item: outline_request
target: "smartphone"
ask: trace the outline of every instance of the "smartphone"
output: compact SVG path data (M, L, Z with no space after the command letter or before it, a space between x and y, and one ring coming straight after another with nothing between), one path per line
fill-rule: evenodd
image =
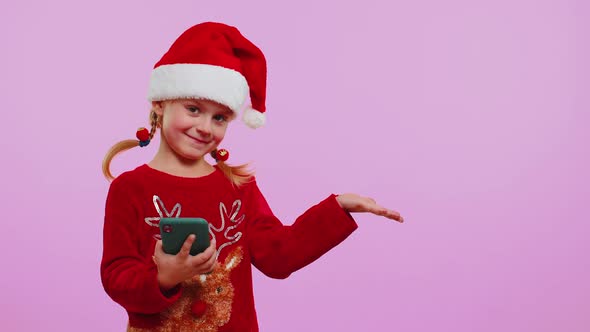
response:
M209 224L204 218L161 218L159 224L160 232L162 240L162 246L165 253L174 255L178 253L186 240L190 234L195 234L196 238L190 250L190 255L196 255L204 251L210 245Z

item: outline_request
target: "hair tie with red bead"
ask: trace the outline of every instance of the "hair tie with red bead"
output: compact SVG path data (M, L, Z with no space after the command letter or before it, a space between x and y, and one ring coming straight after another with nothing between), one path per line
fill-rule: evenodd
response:
M148 145L150 143L150 139L149 136L150 136L149 132L146 128L142 127L138 129L136 133L136 136L139 141L139 145L140 147L144 147Z
M218 162L225 162L229 157L229 152L225 149L221 149L217 150L213 150L211 153L211 157L217 161Z

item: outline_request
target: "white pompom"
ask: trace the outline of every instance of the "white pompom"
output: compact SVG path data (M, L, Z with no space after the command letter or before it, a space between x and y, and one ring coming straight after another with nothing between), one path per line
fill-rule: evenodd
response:
M266 121L266 117L265 114L258 111L250 107L248 107L248 108L244 110L242 119L245 124L249 127L255 129L264 126Z

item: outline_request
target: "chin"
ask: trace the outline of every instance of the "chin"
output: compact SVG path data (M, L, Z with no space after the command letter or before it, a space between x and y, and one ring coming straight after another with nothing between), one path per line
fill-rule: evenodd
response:
M191 160L195 161L203 158L206 154L194 153L186 153L181 155L184 159Z
M197 160L202 159L202 158L210 153L210 151L209 150L193 151L183 151L183 153L179 153L179 155L185 159L192 160Z

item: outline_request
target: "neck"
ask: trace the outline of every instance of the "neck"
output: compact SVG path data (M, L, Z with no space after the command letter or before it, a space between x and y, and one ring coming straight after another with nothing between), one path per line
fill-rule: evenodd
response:
M208 163L203 157L196 160L186 159L172 151L165 141L166 140L161 140L159 149L153 159L147 164L152 168L173 175L183 177L199 177L207 175L213 172L214 170L213 166Z

